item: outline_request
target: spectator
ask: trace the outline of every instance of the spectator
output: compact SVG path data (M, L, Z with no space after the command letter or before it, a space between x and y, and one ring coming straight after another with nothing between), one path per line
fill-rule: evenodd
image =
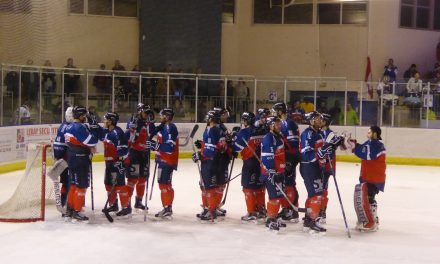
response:
M119 60L115 60L114 62L114 66L112 68L113 71L126 71L126 68L122 65L121 64ZM119 76L123 74L124 73L115 73L116 77L117 78L114 78L119 80L119 84L125 87L126 83L126 78Z
M408 81L407 86L407 94L405 99L404 100L404 104L405 104L411 107L419 107L421 104L421 100L420 96L422 91L422 85L423 83L418 72L416 72L412 78Z
M411 66L405 71L403 76L406 83L407 82L408 82L410 78L412 78L417 71L417 67L416 64L411 64Z
M335 100L334 105L329 111L329 113L332 117L333 119L333 123L334 125L338 125L341 123L339 123L341 112L340 104L339 100Z
M309 97L304 97L303 102L301 102L300 107L304 109L305 113L308 113L315 110L315 106L311 101Z
M101 64L100 67L100 71L96 72L96 74L93 79L93 85L95 86L97 95L98 94L102 94L109 93L111 92L110 86L111 88L112 82L112 77L108 75L110 74L107 72L105 72L106 67L105 64Z
M42 72L42 84L43 90L47 93L52 93L56 92L56 75L54 69L48 68L44 68ZM52 67L50 60L46 60L44 64L45 67Z
M382 80L379 83L377 89L377 93L379 97L383 95L381 94L391 94L392 92L392 87L390 83L389 82L389 76L383 76Z
M384 68L384 71L383 76L389 76L389 80L391 83L396 81L397 76L398 72L398 70L397 66L394 65L394 62L392 58L391 57L388 61L388 66L387 64Z
M353 108L351 104L347 104L347 114L346 125L359 125L359 120L356 112ZM345 119L344 113L341 112L340 117L339 124L343 125L344 123L344 117Z
M30 58L27 62L27 66L22 68L21 75L22 89L22 93L21 93L23 101L34 100L38 98L39 90L39 74L38 70L32 67L34 62Z
M250 90L245 81L240 78L240 80L239 80L236 88L237 92L236 94L241 102L241 110L240 112L244 111L248 111L248 106L250 98Z
M234 88L232 80L228 80L227 83L227 96L229 97L233 97L234 95L234 89L236 88Z
M78 92L78 83L79 77L80 79L79 72L76 70L70 70L68 69L73 69L77 67L75 66L72 58L68 58L67 61L67 65L64 66L67 70L64 71L64 93L68 95L72 93Z
M24 104L18 108L17 107L16 113L15 120L14 124L19 125L27 125L32 124L31 120L30 109L30 104L26 103Z
M139 65L135 65L132 69L132 77L130 77L128 82L126 85L126 94L131 94L129 95L133 96L137 97L139 90L139 71L140 73Z
M301 107L300 102L299 100L296 100L293 105L292 109L291 110L291 116L294 121L298 124L300 124L304 121L303 120L305 113L304 109Z
M185 109L184 109L182 101L178 98L177 98L174 103L174 105L175 117L180 118L184 118L185 116Z
M189 83L188 79L184 78L186 77L182 75L183 76L179 76L175 81L175 87L174 94L175 98L177 98L181 100L183 100L184 95L187 94L184 92L188 91ZM178 73L183 73L183 70L179 68Z
M328 113L328 110L326 105L326 101L322 100L321 99L320 105L318 109L318 112L323 113Z
M4 79L4 84L6 85L7 89L8 92L12 92L13 97L14 99L18 98L19 92L19 75L17 71L16 72L14 67L11 67L11 71L9 71L6 75Z

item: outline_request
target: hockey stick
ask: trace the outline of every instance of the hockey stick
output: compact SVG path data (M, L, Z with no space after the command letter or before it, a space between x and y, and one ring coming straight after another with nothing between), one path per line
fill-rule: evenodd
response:
M231 182L232 181L236 178L242 175L242 173L240 173L236 175L227 181L227 183Z
M107 210L108 208L109 200L114 191L116 184L116 180L112 185L112 187L109 193L104 207L103 212L108 221L112 223L114 222L114 220Z
M152 180L151 187L150 195L149 200L153 199L152 198L154 184L156 175L156 171L158 166L158 164L159 163L155 162L155 166Z
M94 197L93 180L93 171L92 166L94 165L90 164L90 175L91 187L90 185L91 189L91 206L93 214L94 214Z
M306 208L299 208L293 204L287 196L285 192L283 191L282 187L279 183L275 183L275 185L279 190L284 197L288 202L289 204L293 209L294 210L298 212L306 212ZM256 155L255 151L251 148L250 147L247 141L248 140L243 139L243 140L256 159L257 159L261 166L265 167L260 158Z
M194 136L197 131L200 125L196 124L193 129L190 135L191 144L193 151L193 153L197 153L196 152L195 146L193 140ZM196 162L197 164L198 170L200 178L200 183L202 187L203 188L204 188L202 176L201 171L200 165L198 161Z
M218 206L221 207L225 204L228 192L230 180L232 175L233 166L234 166L235 157L233 157L231 166L230 171L228 177L228 179L226 183L227 184L224 197L220 205Z
M346 230L347 232L348 238L351 238L351 234L349 229L346 217L343 205L340 193L336 178L335 172L333 168L332 161L331 157L330 159L329 157L329 162L334 181L338 196L339 201L341 208L341 209L343 216L344 221Z

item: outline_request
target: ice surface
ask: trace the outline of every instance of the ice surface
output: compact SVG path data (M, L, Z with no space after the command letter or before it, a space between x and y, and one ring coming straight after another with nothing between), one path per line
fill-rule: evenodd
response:
M103 182L104 163L94 163L95 224L64 222L53 207L48 208L45 222L20 224L0 223L0 263L163 263L351 263L355 264L364 263L440 263L440 216L438 192L440 185L438 167L388 166L385 193L380 193L377 198L380 221L380 231L373 233L360 233L354 230L356 218L353 206L353 192L358 176L360 167L353 163L337 163L338 182L352 235L351 240L347 237L338 200L332 178L329 186L330 200L327 215L327 234L323 237L315 237L303 232L301 224L289 224L284 233L276 234L267 231L264 226L251 223L242 224L239 218L246 213L239 177L231 183L227 201L224 207L228 212L224 221L213 224L201 224L194 215L201 211L197 166L189 160L181 160L173 181L175 192L174 219L170 221L152 221L153 214L162 209L157 182L154 187L153 199L149 202L150 212L147 222L143 222L143 214L134 214L132 219L118 219L111 225L100 212L106 200ZM13 192L23 172L0 175L0 202L5 201ZM297 176L300 195L300 203L302 208L306 194L301 176ZM242 163L236 160L233 175L240 173ZM90 212L90 188L87 194L87 212Z

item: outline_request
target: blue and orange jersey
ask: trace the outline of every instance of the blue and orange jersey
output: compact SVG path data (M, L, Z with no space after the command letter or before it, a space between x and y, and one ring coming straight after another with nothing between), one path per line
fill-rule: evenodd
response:
M267 170L272 169L279 173L284 173L286 165L285 160L285 149L284 145L283 140L280 136L278 136L271 132L269 132L263 137L261 145L261 171L263 175L268 175Z
M327 138L333 131L329 128L325 129L327 130L321 130L321 134L323 139L324 145ZM330 158L331 158L333 169L334 171L336 168L336 151L334 151ZM326 169L327 171L331 171L332 168L331 168L329 164L327 164Z
M179 150L178 131L176 125L172 123L166 124L161 127L157 134L157 141L160 145L157 151L156 160L159 164L159 168L162 165L167 165L172 167L177 170Z
M220 128L218 126L215 126L211 127L207 127L204 132L203 135L203 140L201 152L202 156L202 160L211 160L215 158L217 154L218 154L225 151L226 147L225 137L223 135L222 137L222 132Z
M67 130L67 128L70 123L66 122L63 122L58 128L56 137L53 143L54 157L56 159L66 159L67 149L67 145L65 142L65 134Z
M247 160L254 157L254 152L259 158L261 154L261 150L260 146L264 135L259 135L254 127L250 126L240 130L237 135L234 142L233 146L233 150L238 153L241 153L242 160ZM246 145L245 141L248 143Z
M99 140L103 141L104 147L104 157L105 161L116 161L121 158L125 159L128 155L128 141L124 132L119 126L115 126L112 130L101 128L99 131L98 136Z
M384 191L385 182L386 176L386 150L384 144L378 140L368 140L362 144L356 144L354 151L354 154L358 157L362 159L361 164L361 173L360 177L362 181L374 184L380 189L378 190Z
M90 149L95 147L99 139L94 135L93 135L85 124L78 122L74 122L67 126L65 134L65 141L67 145L69 151L77 153L90 153Z
M147 122L140 118L132 117L130 121L127 124L126 132L126 136L128 140L128 144L129 148L138 151L146 151L146 142L155 130L155 125L151 122Z
M290 119L287 119L282 121L281 126L281 132L285 146L286 152L291 154L295 154L299 152L299 144L300 146L299 137L299 130L298 126L294 121Z
M308 126L301 134L301 161L304 162L313 162L317 161L317 153L318 149L322 147L324 142L323 137L320 131L316 131L312 128Z

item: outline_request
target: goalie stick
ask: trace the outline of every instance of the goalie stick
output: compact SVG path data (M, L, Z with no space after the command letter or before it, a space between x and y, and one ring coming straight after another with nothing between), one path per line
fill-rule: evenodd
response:
M305 213L306 212L306 208L299 208L293 204L287 196L285 192L283 191L282 187L279 183L275 183L275 185L279 190L284 197L292 208L296 211ZM243 137L243 140L250 150L255 158L257 159L261 166L265 167L261 160L257 155L253 149L251 148L250 147L247 141Z

